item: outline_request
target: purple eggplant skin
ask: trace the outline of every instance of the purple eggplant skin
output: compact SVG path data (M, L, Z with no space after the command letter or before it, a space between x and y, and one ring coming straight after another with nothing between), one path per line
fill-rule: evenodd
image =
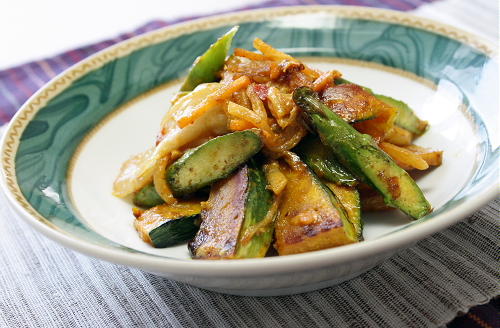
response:
M245 207L248 191L248 167L245 165L234 174L229 177L217 182L212 186L209 198L201 213L202 221L200 229L193 240L187 245L193 258L212 259L232 258L236 255L238 238L245 216Z

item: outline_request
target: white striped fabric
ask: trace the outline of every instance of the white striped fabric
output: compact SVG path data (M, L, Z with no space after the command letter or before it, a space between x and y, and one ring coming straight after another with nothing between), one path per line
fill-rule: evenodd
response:
M37 233L10 212L6 205L4 196L0 192L0 327L255 327L439 327L450 321L460 312L466 312L470 307L487 302L500 293L498 257L500 253L498 236L500 199L495 200L464 221L415 245L359 277L334 287L304 294L284 297L256 298L222 295L164 279L141 271L96 260L64 248ZM494 42L498 41L498 2L494 0L467 1L447 0L418 8L418 14L480 33Z
M460 312L466 312L469 307L486 302L492 297L499 294L498 241L500 199L492 202L468 219L415 245L359 277L334 287L299 295L267 298L242 297L217 294L155 276L141 271L96 260L64 248L42 236L12 214L5 204L4 195L0 195L0 216L2 220L0 227L0 327L268 327L433 327L440 326L451 320Z

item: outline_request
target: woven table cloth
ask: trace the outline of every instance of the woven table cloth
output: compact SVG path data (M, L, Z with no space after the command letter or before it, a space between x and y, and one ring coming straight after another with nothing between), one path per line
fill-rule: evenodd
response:
M8 208L4 194L0 194L0 327L441 327L473 306L486 303L499 294L499 216L500 198L494 200L465 220L406 249L361 276L333 287L298 295L275 297L244 297L218 294L156 276L139 270L97 260L62 247L33 230ZM134 31L100 43L73 50L52 58L29 63L0 72L0 123L6 123L27 98L48 80L66 68L97 51L122 40L175 22L153 21ZM471 19L469 13L474 5L454 0L441 2L414 0L341 0L333 3L366 5L409 11L442 21L463 22L466 29L477 30L477 18ZM499 6L492 1L483 0L478 2L486 20L496 21L492 16ZM300 4L320 4L328 1L281 1L264 2L252 8ZM483 36L496 42L498 20L497 24L484 29ZM488 321L479 318L474 322L479 327L498 327L498 320ZM446 16L447 9L454 15Z

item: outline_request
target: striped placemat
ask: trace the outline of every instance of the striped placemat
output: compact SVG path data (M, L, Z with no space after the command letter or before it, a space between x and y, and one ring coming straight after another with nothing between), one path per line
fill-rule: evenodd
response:
M14 216L6 206L4 196L0 194L0 269L0 327L197 327L435 327L444 325L460 313L466 313L471 306L488 302L493 297L499 294L498 243L498 219L500 200L492 202L465 221L431 237L404 251L376 268L357 278L334 287L301 295L267 298L249 298L216 294L171 281L137 270L95 260L64 248L38 234ZM72 50L56 56L0 71L0 124L7 122L26 99L50 79L73 64L98 51L125 39L165 26L198 17L187 17L174 21L152 21L135 30L101 42ZM322 4L362 5L408 11L418 8L417 12L446 21L446 12L458 11L466 17L468 12L491 12L491 1L483 0L466 5L460 0L447 0L433 4L431 0L343 0L335 1L275 0L242 9L291 5ZM455 319L448 327L498 327L498 301L493 300L488 304L476 307L465 315ZM439 13L432 9L434 5L439 5ZM490 26L487 35L494 35Z

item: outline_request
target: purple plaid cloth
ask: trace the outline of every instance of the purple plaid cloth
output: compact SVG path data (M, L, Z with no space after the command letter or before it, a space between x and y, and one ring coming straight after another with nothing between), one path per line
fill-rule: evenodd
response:
M8 121L28 98L48 81L62 71L92 54L119 42L138 35L166 26L201 17L197 16L195 17L186 17L171 21L163 21L159 20L150 22L132 32L122 34L112 39L107 40L94 44L71 50L54 57L28 63L8 69L0 71L0 126ZM437 1L435 0L316 0L271 0L257 5L249 6L238 9L239 10L296 5L319 5L323 4L354 5L376 7L406 11L414 9L423 4Z
M51 58L35 61L5 70L0 71L0 125L7 123L25 101L48 81L67 68L94 53L126 39L166 26L201 17L196 15L195 17L186 17L171 21L158 20L150 22L131 32L122 34L114 38L94 44L71 50ZM317 5L326 4L366 6L406 11L412 10L426 3L433 2L437 0L302 0L271 0L257 5L242 7L236 11L251 9L295 5ZM466 327L499 327L498 319L499 305L498 300L492 300L489 304L478 306L470 310L466 315L457 318L447 326L457 328Z

